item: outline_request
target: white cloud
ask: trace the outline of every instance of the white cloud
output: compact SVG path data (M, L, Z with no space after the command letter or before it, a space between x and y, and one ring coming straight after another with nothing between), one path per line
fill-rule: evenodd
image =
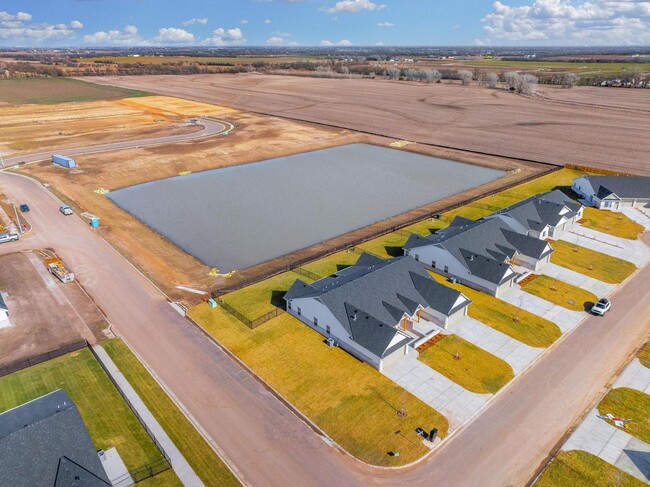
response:
M241 24L244 25L248 24L249 23L248 20L244 19L242 21L241 19Z
M169 28L160 28L158 35L153 38L153 41L158 44L166 45L179 44L192 44L196 42L196 40L193 34L183 29L171 27Z
M393 27L394 25L394 23L386 21L382 22L378 22L380 23L376 24L380 27Z
M244 35L240 28L233 28L229 29L219 28L213 31L213 36L202 41L202 44L207 45L221 46L236 45L242 44L246 42Z
M83 24L77 20L73 20L69 24L61 23L57 24L39 23L32 23L32 15L25 12L19 12L12 14L5 11L0 11L0 40L10 40L16 44L39 44L46 41L50 42L55 41L69 40L76 37L76 30L83 28Z
M197 25L206 25L208 22L208 18L193 18L182 22L183 27L184 26Z
M334 6L326 10L328 13L349 12L358 12L362 10L366 10L370 11L379 10L385 8L385 5L379 5L375 3L370 0L343 0L337 2Z
M650 40L650 1L639 0L534 0L532 4L520 6L510 6L498 1L494 2L492 12L483 18L484 31L492 38L514 42L525 41L536 41L557 44L569 43L574 44L647 44Z
M265 19L264 22L264 24L268 24L267 25L272 23L273 22L269 19Z
M352 42L346 39L343 39L337 42L333 42L329 40L324 40L320 41L320 45L323 46L351 46Z
M291 33L277 31L272 33L274 35L265 41L267 45L277 46L284 45L289 46L293 46L297 45L297 43L289 40Z
M92 44L104 46L126 46L142 44L143 42L142 38L139 36L137 27L130 25L126 25L123 30L98 31L93 34L84 36L84 42L88 44Z
M384 43L380 41L378 42L377 43L376 41L375 46L380 46L378 47L384 46Z

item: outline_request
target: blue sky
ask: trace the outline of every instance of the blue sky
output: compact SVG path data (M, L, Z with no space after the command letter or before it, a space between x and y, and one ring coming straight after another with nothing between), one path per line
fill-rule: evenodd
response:
M336 45L645 45L650 44L650 1L636 0L504 0L496 2L481 0L156 0L1 0L0 5L0 46L95 46L200 45L223 46L298 45L303 46Z

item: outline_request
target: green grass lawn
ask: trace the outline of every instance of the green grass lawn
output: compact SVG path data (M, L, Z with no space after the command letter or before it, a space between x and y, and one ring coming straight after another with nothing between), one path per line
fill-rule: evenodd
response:
M87 348L0 378L0 413L58 389L64 389L75 403L82 417L97 450L115 447L129 470L133 470L163 459L161 454L92 354ZM148 485L181 485L171 470L151 480Z
M573 311L585 311L598 301L598 297L590 292L551 277L544 275L539 275L536 278L522 286L523 290L531 294Z
M603 282L615 284L623 282L626 279L636 270L636 266L630 262L581 246L562 240L558 240L551 242L554 251L551 255L551 262L577 272L599 280Z
M16 105L25 104L53 104L71 102L85 102L101 100L110 100L142 96L148 96L148 93L116 87L98 85L70 78L14 78L0 80L0 102Z
M546 348L561 336L561 331L556 324L500 299L482 292L477 291L461 284L451 284L442 276L433 272L429 271L430 275L436 280L463 293L472 300L468 313L471 317L515 339L532 347Z
M395 232L394 232L363 243L358 246L359 249L369 252L385 259L403 255L403 251L402 249L408 238L408 236ZM427 232L424 235L431 233Z
M514 377L513 369L504 361L456 335L448 335L430 348L420 354L419 359L430 367L436 370L464 388L475 393L494 394Z
M331 275L344 268L354 264L359 259L360 255L353 251L349 251L345 250L328 256L303 266L301 267L306 270L314 273L322 277L326 277ZM306 279L301 276L297 276L304 280Z
M638 356L638 358L642 364L646 367L650 368L650 341L648 341L641 350Z
M419 458L428 451L414 431L418 427L429 429L437 426L441 437L446 436L449 427L446 418L375 370L339 348L329 348L321 335L306 326L289 314L280 315L252 331L221 309L212 309L203 304L189 310L189 315L322 429L339 444L357 458L374 465L395 466L407 464ZM396 414L403 406L408 413L405 418ZM388 451L400 451L400 457L389 457Z
M577 450L561 451L553 460L534 485L538 487L610 487L614 486L621 487L642 487L646 484L596 456L586 452Z
M610 413L615 416L633 420L624 431L646 443L650 443L650 395L635 389L627 388L617 388L609 391L598 406L598 410L602 416Z
M103 347L138 394L202 481L207 485L231 486L240 485L238 481L211 447L180 410L137 358L121 340L115 339L103 342Z
M642 225L635 222L625 215L621 213L595 209L587 206L584 211L582 226L617 237L633 240L636 240L640 233L644 233L645 229Z

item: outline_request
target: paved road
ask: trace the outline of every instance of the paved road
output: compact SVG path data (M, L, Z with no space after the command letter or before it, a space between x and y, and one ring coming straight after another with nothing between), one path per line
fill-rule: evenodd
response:
M397 471L385 471L359 465L327 445L214 345L193 328L166 303L163 295L77 217L65 217L58 212L59 201L34 181L7 173L0 173L0 181L14 200L30 202L32 209L30 217L36 229L31 235L14 244L2 244L0 252L29 247L49 246L54 248L70 266L113 324L115 329L154 371L236 466L246 481L255 485L408 485L487 486L522 485L603 389L619 367L648 334L650 315L650 266L640 272L615 295L613 311L603 318L591 317L493 401L486 411L427 460L417 466Z
M62 149L58 149L54 152L50 151L41 153L13 157L4 159L4 163L6 167L23 162L27 163L50 159L53 153L60 155L71 156L84 154L95 153L158 145L188 141L213 136L231 130L232 126L226 122L220 122L204 118L198 118L198 123L204 127L200 131L177 135L173 135L155 138L150 138L82 147Z

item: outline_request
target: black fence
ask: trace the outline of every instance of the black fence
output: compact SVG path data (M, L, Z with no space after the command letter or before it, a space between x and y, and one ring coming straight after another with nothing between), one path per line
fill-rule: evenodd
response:
M272 319L286 312L284 309L277 308L272 311L254 319L250 319L237 310L233 307L221 299L218 299L218 305L220 306L226 311L248 327L253 329Z
M257 283L279 274L290 271L301 273L298 269L307 264L344 250L360 253L356 246L371 240L388 234L397 232L404 236L410 236L410 233L403 228L430 218L439 218L445 213L474 202L480 199L497 194L532 180L563 169L563 166L553 166L545 170L533 174L504 186L495 189L457 202L432 212L415 212L413 217L397 225L381 229L368 233L353 241L347 241L342 244L330 247L322 252L292 261L289 265L277 267L270 271L262 274L257 274L237 281L233 286L220 288L212 294L212 298L229 293Z
M318 280L322 278L324 276L320 276L317 274L307 270L300 267L295 268L291 270L298 274L313 280Z
M137 483L169 470L171 466L166 460L162 459L158 461L133 470L113 480L113 485L118 487L122 485L131 485L130 479Z
M72 342L53 350L42 353L28 358L22 359L0 366L0 377L5 376L24 369L64 355L87 347L88 343L84 340L77 340L79 341Z

